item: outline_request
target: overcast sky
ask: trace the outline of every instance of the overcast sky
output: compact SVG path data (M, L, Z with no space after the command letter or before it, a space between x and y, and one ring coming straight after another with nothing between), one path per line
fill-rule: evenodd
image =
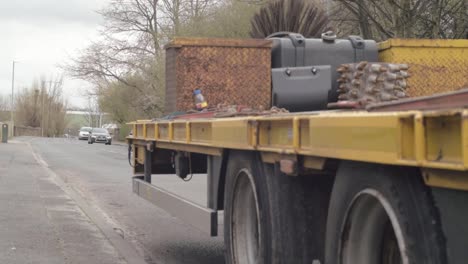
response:
M30 85L41 76L49 77L62 73L56 66L75 54L80 48L84 48L91 40L97 36L96 31L102 21L95 11L104 6L108 0L30 0L26 1L0 0L0 94L11 96L12 61L17 60L15 75L15 93ZM88 84L84 82L65 77L64 92L69 104L77 106L84 106L85 101L82 97Z

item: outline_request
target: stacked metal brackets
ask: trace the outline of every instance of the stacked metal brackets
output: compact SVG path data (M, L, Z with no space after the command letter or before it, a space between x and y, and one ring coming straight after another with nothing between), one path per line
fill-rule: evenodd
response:
M339 88L339 101L347 101L358 102L362 105L373 103L385 102L399 99L407 97L406 91L407 87L408 69L408 65L403 64L377 63L359 62L361 63L344 64L336 70L342 75L338 78Z

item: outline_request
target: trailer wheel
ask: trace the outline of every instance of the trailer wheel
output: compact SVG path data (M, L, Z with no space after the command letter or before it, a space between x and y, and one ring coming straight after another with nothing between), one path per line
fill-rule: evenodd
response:
M233 264L242 264L311 263L315 260L323 264L324 252L323 243L325 235L326 216L333 178L322 175L322 179L312 176L288 176L281 173L277 165L262 163L260 159L255 153L243 152L230 152L226 175L224 205L224 235L226 250L226 263Z
M430 191L424 184L417 170L391 167L387 166L365 164L354 162L344 162L339 168L333 189L330 204L327 225L326 248L326 264L351 264L355 263L366 264L378 263L389 264L414 264L418 263L435 264L442 264L447 263L446 248L438 213L434 205Z
M224 215L225 219L224 224L224 236L226 248L226 262L234 264L266 263L267 252L269 245L268 219L266 206L265 195L266 190L265 184L261 184L259 163L252 160L255 155L243 155L232 152L227 170L225 188Z

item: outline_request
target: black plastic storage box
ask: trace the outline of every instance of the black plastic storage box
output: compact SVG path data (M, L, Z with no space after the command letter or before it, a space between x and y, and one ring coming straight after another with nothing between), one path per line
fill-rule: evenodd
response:
M272 69L272 81L273 85L272 100L273 105L281 108L285 108L292 112L296 112L316 110L327 109L328 95L331 85L331 77L332 73L329 65L322 65L320 66L294 67L288 68L276 68Z
M338 39L332 32L323 33L321 38L304 38L301 34L291 33L275 33L268 38L273 41L272 54L272 68L284 68L284 70L279 70L273 71L273 74L283 74L288 68L310 66L315 66L330 65L331 75L331 87L317 87L324 84L323 80L313 86L314 94L325 89L328 94L328 102L336 102L338 98L337 90L338 86L337 79L340 77L336 70L341 64L359 62L361 61L378 62L378 50L377 43L373 40L364 40L357 36L351 36L346 39ZM295 86L285 86L284 79L281 83L281 87L274 83L274 79L281 79L273 77L273 97L275 97L275 90L284 89L295 89ZM310 110L318 110L324 105L321 102L320 106L311 106ZM295 101L295 98L290 98L286 101ZM301 96L296 99L300 100Z

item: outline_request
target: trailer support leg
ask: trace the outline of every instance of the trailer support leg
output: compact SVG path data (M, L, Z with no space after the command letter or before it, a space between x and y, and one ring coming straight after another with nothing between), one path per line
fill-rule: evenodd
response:
M208 166L207 171L207 207L216 210L222 210L222 200L220 201L219 197L219 192L220 178L222 162L222 157L208 156L207 161Z
M145 149L144 169L144 181L150 183L151 183L152 165L152 151Z

